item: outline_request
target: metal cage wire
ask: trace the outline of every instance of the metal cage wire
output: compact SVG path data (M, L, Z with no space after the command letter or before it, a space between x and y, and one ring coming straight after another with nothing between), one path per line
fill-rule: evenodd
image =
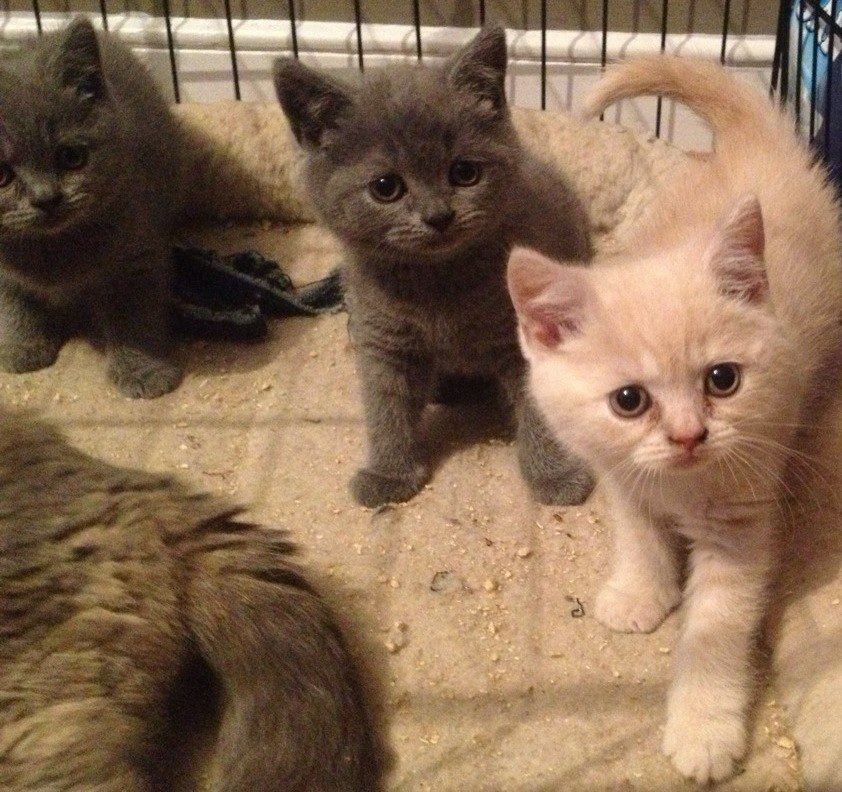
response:
M800 128L806 123L810 140L816 136L817 107L823 102L823 131L825 147L831 136L831 113L833 97L833 73L832 64L837 36L842 40L842 27L837 20L837 0L831 0L829 13L822 5L821 0L796 0L798 8L797 25L799 40L796 55L796 86L790 86L791 20L794 0L780 0L770 93L778 96L782 103L788 102L792 93L796 123ZM176 102L181 100L176 49L173 32L170 0L161 0L166 35L173 92ZM231 0L224 0L224 5L234 98L241 99L240 74ZM547 0L540 0L540 101L542 110L547 107ZM812 37L811 75L808 112L803 107L802 54L806 16L813 20L815 33ZM360 71L365 70L365 56L363 40L363 0L351 0L355 28L357 65ZM423 60L423 47L420 0L410 0L411 6L416 54L419 61ZM610 0L602 0L601 15L601 44L600 63L603 68L607 63ZM287 22L289 26L293 56L299 58L298 23L295 0L287 0ZM823 96L818 96L817 71L820 37L827 41L827 73ZM731 10L731 0L724 1L721 34L720 62L726 63ZM666 49L670 0L660 0L660 50ZM39 36L43 32L42 15L39 0L30 0ZM476 17L479 26L489 22L485 0L477 0ZM661 135L662 99L657 98L655 128L657 137ZM98 0L103 27L108 30L107 0Z

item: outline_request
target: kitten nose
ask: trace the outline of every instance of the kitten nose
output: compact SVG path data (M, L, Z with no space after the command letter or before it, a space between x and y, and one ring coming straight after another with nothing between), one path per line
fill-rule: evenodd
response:
M46 211L56 208L62 201L63 195L60 189L55 185L43 185L32 191L30 202L36 208Z
M669 435L670 442L683 447L688 452L692 452L696 447L707 439L709 432L706 427L698 431L690 433L684 433L676 435L672 434Z
M423 221L428 225L442 233L452 222L455 217L455 212L450 207L443 207L425 212L422 216Z

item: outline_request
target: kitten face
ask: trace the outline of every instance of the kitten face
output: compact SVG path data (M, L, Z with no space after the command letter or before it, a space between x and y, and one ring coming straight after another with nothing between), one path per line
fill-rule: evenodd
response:
M501 224L503 195L513 163L514 135L506 109L502 82L505 68L505 40L501 30L483 31L455 60L441 68L409 68L371 77L355 90L342 86L294 62L280 63L275 72L279 97L300 142L308 151L308 177L322 216L340 238L356 247L393 254L399 258L432 259L447 257Z
M611 471L633 483L665 476L710 475L746 477L763 469L778 453L794 420L798 389L797 369L787 341L768 303L764 275L758 265L762 251L762 232L758 249L740 250L724 238L702 239L644 261L617 263L589 271L564 267L542 260L531 252L515 252L510 265L510 287L520 318L523 349L530 361L531 388L536 399L557 435L604 473Z
M0 74L0 236L34 236L55 234L86 220L95 211L100 211L116 194L119 169L119 122L101 73L96 37L88 22L74 22L64 33L44 38L30 50L3 64Z

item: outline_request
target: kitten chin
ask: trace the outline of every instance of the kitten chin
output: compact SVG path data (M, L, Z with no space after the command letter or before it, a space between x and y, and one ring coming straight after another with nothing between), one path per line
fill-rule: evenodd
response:
M837 204L821 170L776 107L715 64L667 57L628 62L609 72L588 106L595 115L615 100L647 93L664 94L688 105L713 126L716 151L708 158L688 158L681 173L662 185L646 217L625 242L625 252L588 270L561 267L531 250L515 250L508 265L509 289L518 314L521 345L531 367L530 389L555 434L602 472L615 520L613 572L596 601L595 617L613 631L653 631L681 600L680 541L689 542L690 558L683 629L669 701L663 748L681 773L703 784L732 776L747 746L747 714L753 699L753 654L776 569L782 515L787 515L799 466L816 464L804 449L828 394L836 389L842 306L842 243Z

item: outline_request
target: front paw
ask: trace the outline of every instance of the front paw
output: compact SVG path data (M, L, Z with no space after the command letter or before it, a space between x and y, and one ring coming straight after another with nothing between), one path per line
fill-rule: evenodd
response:
M391 477L363 467L355 473L350 482L350 489L355 501L361 505L374 508L389 503L396 503L408 501L418 493L423 487L427 477L419 470L415 474L405 477Z
M23 373L36 371L51 366L56 360L62 345L58 341L45 337L28 339L20 342L0 344L0 368L11 373Z
M155 356L137 349L119 348L113 354L109 373L112 380L122 393L132 398L140 398L149 399L158 397L173 391L179 384L182 378L182 368L165 358Z
M551 476L534 474L525 468L523 474L535 498L539 503L547 505L570 506L580 505L590 496L595 484L595 479L588 469L583 467L575 467Z
M697 702L670 706L663 742L663 751L672 761L677 770L684 776L702 785L721 781L735 774L738 763L745 753L747 738L742 716L732 713L704 712L701 696Z
M682 596L677 586L658 588L654 586L634 586L609 581L598 594L594 607L595 619L613 631L628 633L649 633L656 629L679 603Z

